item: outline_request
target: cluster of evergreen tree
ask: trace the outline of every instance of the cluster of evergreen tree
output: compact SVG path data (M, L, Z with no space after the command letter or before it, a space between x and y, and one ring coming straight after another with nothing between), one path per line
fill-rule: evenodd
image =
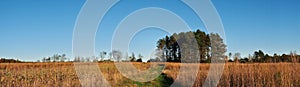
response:
M212 33L210 34L206 34L205 32L198 30L194 31L196 32L191 31L187 32L182 32L178 34L176 33L170 36L167 36L157 41L157 49L162 51L160 57L164 59L168 62L210 62L212 57L219 57L216 59L224 59L226 50L226 46L223 42L223 39L217 34Z

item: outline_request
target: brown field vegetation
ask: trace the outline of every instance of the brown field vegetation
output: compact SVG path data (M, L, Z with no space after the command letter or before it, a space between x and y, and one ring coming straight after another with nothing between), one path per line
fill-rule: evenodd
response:
M224 66L224 71L220 80L218 86L223 87L241 87L245 86L249 87L300 87L300 64L296 63L251 63L243 64L229 63ZM0 83L1 87L38 87L42 86L53 87L51 86L60 87L80 87L80 81L79 81L74 68L73 63L0 63ZM180 67L180 63L168 63L163 71L164 73L156 79L152 81L143 83L139 82L133 81L121 75L116 68L113 63L99 63L100 68L107 81L114 87L117 86L128 86L132 87L141 86L169 86L172 82L177 76L179 72L178 71ZM200 66L198 74L197 79L194 84L195 87L202 86L207 76L209 70L210 64L188 64L188 66ZM135 66L143 71L149 67L149 63L134 63ZM180 72L188 74L190 71ZM185 83L181 83L181 85L185 86Z

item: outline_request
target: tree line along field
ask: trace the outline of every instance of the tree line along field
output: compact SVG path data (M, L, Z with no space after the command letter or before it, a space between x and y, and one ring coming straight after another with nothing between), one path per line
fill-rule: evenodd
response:
M243 63L245 64L237 63L226 63L220 80L218 84L219 87L283 87L300 87L300 64L296 63ZM0 83L1 87L54 87L80 87L81 85L76 73L73 62L66 62L64 63L0 63ZM162 74L152 81L146 82L137 82L129 79L120 74L116 68L113 62L100 62L99 65L102 72L106 80L110 83L112 87L117 87L121 86L134 87L148 86L163 87L170 86L176 78L178 74L180 67L180 63L168 63L167 62ZM198 76L194 84L195 87L202 87L206 78L211 64L205 63L199 64L184 64L187 66L199 66ZM150 65L150 63L146 63L134 62L135 67L142 70L146 70ZM183 82L178 84L182 85L180 86L185 86L186 82ZM188 74L191 71L185 71L180 73Z

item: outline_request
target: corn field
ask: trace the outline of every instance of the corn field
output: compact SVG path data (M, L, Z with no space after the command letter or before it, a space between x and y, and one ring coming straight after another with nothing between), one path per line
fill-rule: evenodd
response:
M300 64L296 63L247 63L243 64L239 63L226 63L223 72L218 84L219 87L300 87ZM74 68L74 64L70 62L71 63L0 63L0 86L3 87L67 87L80 87L81 85ZM125 86L130 87L151 86L160 87L170 86L179 73L184 73L188 74L190 71L179 72L180 67L180 63L167 63L161 75L152 81L146 82L141 82L133 81L123 76L115 67L114 63L110 62L103 62L98 64L106 80L110 83L112 87L121 87ZM187 66L199 66L198 75L195 82L189 82L194 84L195 87L199 87L203 86L210 68L210 64L187 64ZM133 63L135 67L141 70L145 70L149 67L150 63ZM182 86L185 86L185 83L181 83Z

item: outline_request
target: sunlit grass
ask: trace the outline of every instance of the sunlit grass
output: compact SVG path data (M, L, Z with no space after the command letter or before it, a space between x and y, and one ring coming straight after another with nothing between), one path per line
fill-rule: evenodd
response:
M223 73L218 86L223 87L239 87L243 86L260 87L266 86L267 87L272 87L276 86L285 87L300 87L300 64L296 63L261 63L253 64L251 63L247 64L243 64L229 63L225 64ZM78 79L76 72L74 68L73 63L9 63L2 63L0 66L0 83L1 87L24 87L45 86L49 87L58 86L76 87L80 86L80 82ZM127 86L131 87L148 86L163 87L171 85L176 78L179 73L184 73L188 74L190 71L179 72L180 67L181 63L168 63L167 62L162 74L152 81L146 82L140 82L131 80L125 77L120 73L112 62L103 62L99 64L100 69L105 78L113 87L118 86ZM195 82L191 82L197 87L202 86L207 76L209 70L210 64L189 64L186 66L200 66L197 78ZM140 70L144 70L149 69L150 63L136 63L135 61L134 66ZM156 69L160 69L164 67L160 67ZM185 82L180 85L185 85Z

